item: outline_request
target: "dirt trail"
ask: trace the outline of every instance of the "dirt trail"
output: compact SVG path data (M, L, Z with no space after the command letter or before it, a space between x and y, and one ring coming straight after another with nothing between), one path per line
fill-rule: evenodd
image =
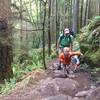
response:
M94 83L90 80L90 75L87 73L80 72L78 73L73 73L74 77L70 77L70 74L68 78L61 78L60 75L63 75L62 71L56 70L55 72L52 68L52 65L55 63L57 63L57 59L55 59L48 63L48 70L44 72L36 72L35 74L31 73L30 75L26 75L28 76L30 81L25 85L19 88L20 85L17 86L17 89L14 89L13 92L12 92L6 96L0 98L0 100L100 100L100 89L99 85L97 88L94 84L93 86ZM59 76L56 76L57 75Z

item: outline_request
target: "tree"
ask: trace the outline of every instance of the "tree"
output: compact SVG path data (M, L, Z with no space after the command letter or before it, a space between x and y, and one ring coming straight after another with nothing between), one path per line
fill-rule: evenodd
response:
M85 26L86 25L87 17L88 5L88 0L86 0L85 4L84 13L83 22L83 26Z
M11 42L12 36L11 38L12 34L11 36L12 31L11 24L9 20L9 18L11 15L11 7L10 9L11 5L11 0L0 0L0 81L2 80L11 78L13 76L13 72L11 67L12 59L13 59L12 52L12 40Z
M57 46L58 34L58 30L59 32L58 27L58 0L56 0L56 48Z
M90 19L92 17L91 10L91 0L89 0L88 3L88 12L87 16L88 18L86 19Z
M48 7L49 5L48 18L48 54L50 57L51 51L51 33L50 29L51 17L50 18L51 14L51 0L49 0L48 4L49 3Z
M99 11L98 12L100 17L100 0L99 1L99 8L98 6Z
M84 0L81 0L81 4L80 13L80 28L82 28L82 24L83 12Z
M77 32L78 34L79 28L79 0L74 0L73 5L73 14L72 12L73 19L72 23L74 24L72 24L73 30L76 34Z
M46 12L46 6L47 2L48 1L44 0L44 12L43 25L43 38L42 36L43 42L43 60L44 68L46 69L45 56L45 24Z
M20 28L21 28L20 33L20 43L21 43L23 38L22 31L22 26L23 22L22 20L23 16L22 18L23 7L22 4L22 0L20 0L20 20L21 18L20 25L21 25Z

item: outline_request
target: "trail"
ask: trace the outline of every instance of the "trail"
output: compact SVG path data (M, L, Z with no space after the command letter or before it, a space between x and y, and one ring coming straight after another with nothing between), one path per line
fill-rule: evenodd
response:
M91 77L89 73L83 72L74 73L73 75L69 75L69 77L67 78L61 77L63 76L63 72L58 70L54 70L53 64L55 64L57 63L57 59L53 59L55 60L50 61L47 66L49 68L45 71L41 72L33 72L24 76L24 81L25 79L29 80L29 81L25 83L25 81L22 82L16 85L16 86L11 93L5 96L1 97L0 96L0 100L100 100L100 88L99 84L98 86L91 81ZM71 76L75 75L74 76L74 77ZM20 85L23 84L22 86Z

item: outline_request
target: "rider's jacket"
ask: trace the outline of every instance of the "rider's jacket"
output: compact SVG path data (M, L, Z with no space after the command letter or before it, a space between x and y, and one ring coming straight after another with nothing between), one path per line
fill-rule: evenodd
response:
M62 52L59 56L59 61L64 64L69 65L70 65L71 61L71 57L75 55L79 55L77 56L81 55L81 52L71 52L71 51L66 55Z

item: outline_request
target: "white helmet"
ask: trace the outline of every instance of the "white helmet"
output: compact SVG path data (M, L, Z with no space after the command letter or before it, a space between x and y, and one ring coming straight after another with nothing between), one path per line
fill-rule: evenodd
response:
M64 54L68 54L68 53L70 50L70 48L66 47L63 49Z

